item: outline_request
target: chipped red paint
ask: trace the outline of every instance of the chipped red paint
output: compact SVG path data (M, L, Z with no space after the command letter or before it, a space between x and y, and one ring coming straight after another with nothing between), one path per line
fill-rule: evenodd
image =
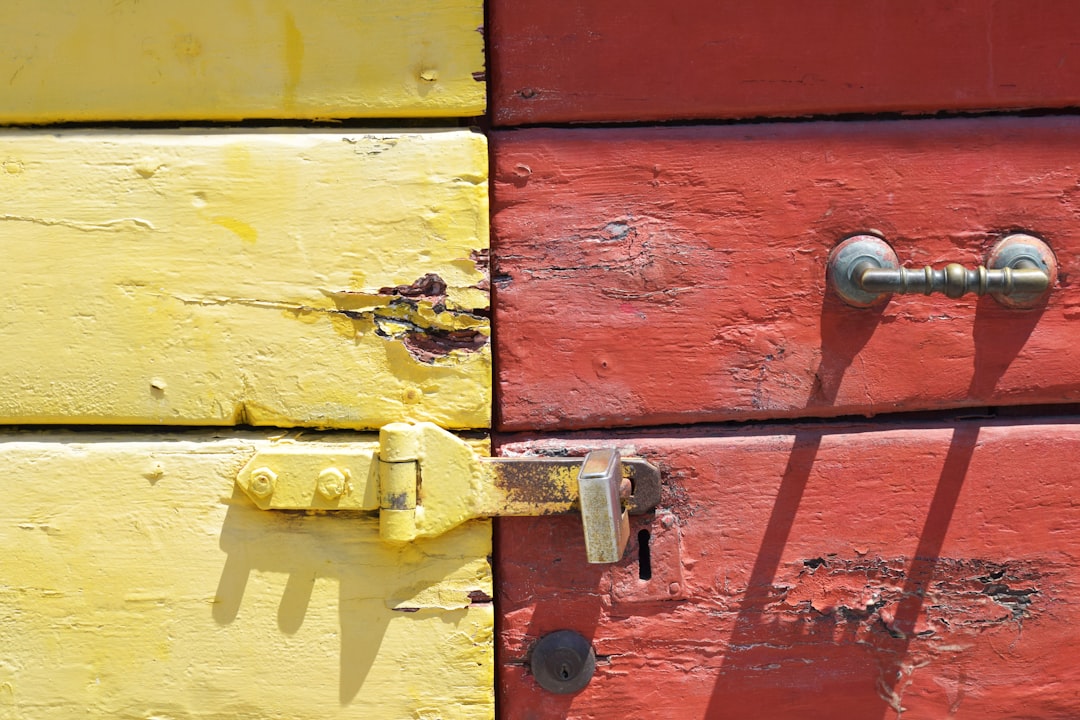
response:
M1065 108L1080 105L1080 3L1068 0L817 0L813 2L725 0L563 0L548 2L490 0L491 103L494 122L505 125L613 121L642 121L883 112L913 113L1031 108Z
M1006 718L1074 719L1080 708L1080 666L1071 650L1080 638L1079 576L1080 520L1076 497L1080 423L1043 418L1024 422L968 421L898 425L819 425L608 432L553 439L516 438L503 444L501 452L560 449L577 453L606 444L641 454L662 467L667 482L662 510L634 527L662 534L664 517L674 518L680 534L678 569L670 549L651 559L653 575L679 585L667 598L654 590L632 593L639 554L634 546L619 567L586 564L581 529L572 517L499 520L497 542L501 717L517 720L548 718L765 719ZM556 696L539 689L527 672L528 649L540 636L557 629L574 629L592 640L599 659L596 677L577 695Z
M861 414L976 406L1074 402L1080 400L1080 348L1074 328L1080 294L1072 280L1080 264L1080 119L1068 117L925 120L673 128L523 130L494 132L494 264L500 428L507 430L582 428ZM1043 237L1058 255L1059 279L1044 307L1008 310L991 298L895 297L885 308L852 309L825 288L827 254L846 234L874 229L884 233L905 265L981 264L996 240L1016 229Z

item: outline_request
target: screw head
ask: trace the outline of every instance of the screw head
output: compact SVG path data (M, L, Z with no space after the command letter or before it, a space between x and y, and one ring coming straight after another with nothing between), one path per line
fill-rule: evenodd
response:
M334 500L339 498L345 493L347 476L339 469L335 467L331 467L323 470L318 477L317 488L318 493L327 500Z
M250 492L257 497L262 498L268 497L273 493L277 475L269 468L263 466L252 471L249 486Z
M540 639L533 648L530 661L532 673L538 684L547 691L557 694L570 694L578 692L587 686L594 674L596 661L594 649L588 640L576 632L569 630L561 630L549 634Z

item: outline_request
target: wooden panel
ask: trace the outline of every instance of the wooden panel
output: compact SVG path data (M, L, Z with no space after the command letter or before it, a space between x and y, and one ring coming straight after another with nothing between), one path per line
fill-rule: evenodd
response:
M500 124L659 120L879 112L929 113L938 111L1069 107L1080 103L1080 6L1070 0L821 0L811 3L794 0L687 0L677 3L654 0L566 0L542 3L490 0L493 118Z
M0 285L0 422L305 425L371 428L402 419L431 420L448 427L487 427L490 413L490 355L488 343L486 140L479 134L457 130L407 133L270 132L150 133L66 132L58 134L13 131L0 135L0 216L5 254Z
M241 433L224 440L198 433L179 435L29 434L8 433L0 437L0 462L3 466L0 543L6 549L0 586L0 718L184 718L492 717L492 625L489 522L471 522L436 540L394 548L379 542L377 517L342 517L259 511L234 485L236 473L257 450L274 443L267 434ZM348 436L359 441L374 441L372 436ZM333 435L318 442L345 442Z
M0 31L0 74L6 84L0 99L0 123L122 120L234 120L246 118L309 118L470 116L484 113L485 101L481 0L401 0L393 3L347 0L275 0L253 3L246 0L141 1L91 0L6 0Z
M603 435L504 444L502 453L580 451L613 443L663 466L665 495L656 518L644 518L633 530L650 529L652 581L640 581L637 546L618 567L586 565L581 531L572 518L500 519L496 529L501 714L512 719L631 717L679 720L734 718L753 720L864 718L1035 718L1061 720L1076 717L1080 668L1069 650L1080 638L1077 567L1080 527L1075 500L1080 424L1059 421L1014 425L986 421L937 426L820 426ZM540 690L528 672L527 652L538 637L564 627L590 638L600 659L593 682L577 695L559 696ZM669 534L681 532L681 554Z
M1066 118L909 121L737 127L507 131L495 134L495 278L501 426L506 429L639 425L814 415L872 414L900 410L1073 401L1080 399L1080 351L1073 326L1080 301L1071 278L1077 270L1080 122ZM1005 310L992 298L896 297L883 309L852 309L825 289L827 253L845 234L880 229L906 265L979 264L1000 236L1019 228L1044 237L1057 253L1061 273L1045 307L1023 311Z

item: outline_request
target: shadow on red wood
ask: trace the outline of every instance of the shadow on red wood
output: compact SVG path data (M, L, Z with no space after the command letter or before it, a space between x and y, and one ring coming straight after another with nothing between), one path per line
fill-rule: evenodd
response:
M861 414L998 405L1066 403L1080 401L1080 358L1072 327L1080 302L1074 283L1080 212L1080 122L1069 118L1019 120L1015 118L681 128L504 131L494 134L495 349L498 367L499 427L504 430L588 428ZM898 295L882 307L852 308L827 288L826 265L830 251L844 237L871 229L886 234L901 259L913 266L980 265L999 239L1021 229L1045 239L1056 254L1060 272L1043 305L1029 309L1005 309L989 298Z
M682 585L672 598L629 603L618 597L636 570L636 553L611 570L590 568L580 561L580 529L562 519L504 520L497 524L497 570L500 574L500 695L503 717L519 719L636 717L774 720L785 718L1073 718L1080 703L1080 668L1063 649L1079 640L1075 566L1080 529L1074 494L1080 424L959 421L949 425L867 426L831 425L648 432L583 433L559 439L506 441L503 450L547 452L615 444L660 464L667 482L662 506L678 520ZM523 664L537 637L566 627L591 638L599 659L593 682L576 696L553 696L538 689ZM669 572L664 562L652 559L652 573Z

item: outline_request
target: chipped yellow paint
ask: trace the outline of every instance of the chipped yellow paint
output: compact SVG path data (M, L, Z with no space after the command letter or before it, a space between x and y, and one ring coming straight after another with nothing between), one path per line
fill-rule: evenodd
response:
M379 519L354 512L350 517L259 511L235 485L236 473L257 451L299 443L345 448L360 440L368 448L376 436L310 433L274 440L270 432L239 431L222 440L202 430L173 435L85 433L6 433L0 436L0 463L3 467L0 542L5 550L0 586L0 718L46 720L75 718L396 718L433 717L451 720L493 717L493 657L489 521L471 521L434 540L394 546L379 541Z
M0 123L120 120L233 120L245 118L318 118L474 116L485 112L482 0L186 0L5 0L0 33L0 82Z
M132 132L0 132L0 159L19 173L0 173L0 225L5 251L0 282L0 423L116 423L292 425L365 429L403 420L427 420L449 428L487 428L490 416L490 354L486 268L487 224L486 142L482 135L464 130L401 132L272 131Z

